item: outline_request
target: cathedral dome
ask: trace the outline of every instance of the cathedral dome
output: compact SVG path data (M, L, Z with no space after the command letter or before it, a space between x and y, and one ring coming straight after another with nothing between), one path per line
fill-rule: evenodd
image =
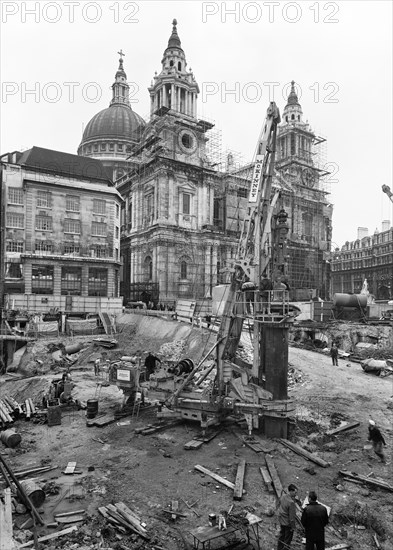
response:
M88 123L84 131L82 139L83 144L92 140L100 140L104 139L133 141L138 139L139 130L143 128L145 123L142 117L136 113L126 104L115 104L97 113Z

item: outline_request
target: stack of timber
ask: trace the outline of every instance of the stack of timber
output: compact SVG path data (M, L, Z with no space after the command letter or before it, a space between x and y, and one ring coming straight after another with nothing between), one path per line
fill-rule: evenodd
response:
M30 418L31 414L36 412L35 407L31 400L26 400L26 402L20 405L15 399L10 396L6 395L2 395L0 401L0 427L6 427L10 425L18 418L23 414L27 419L27 408L28 406L28 418ZM26 406L27 401L30 403Z
M136 513L129 508L124 503L120 502L114 505L110 504L106 506L101 507L98 509L101 515L121 533L124 534L131 532L136 534L146 540L150 539L145 528L144 528L140 519Z

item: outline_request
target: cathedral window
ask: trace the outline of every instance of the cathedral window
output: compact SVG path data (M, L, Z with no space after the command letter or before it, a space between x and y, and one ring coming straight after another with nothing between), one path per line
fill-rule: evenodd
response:
M88 153L91 153L92 149L92 147L90 146L88 146Z
M288 121L288 116L285 117L286 121L287 123Z
M101 144L101 151L106 151L106 144Z
M181 63L182 62L178 62L178 69L180 72L182 68Z
M295 155L296 153L296 141L295 134L292 133L291 136L291 140L290 144L291 148L291 155Z
M95 144L94 147L94 152L98 152L98 144Z
M291 120L295 120L295 116L293 113L291 116Z
M174 62L172 59L170 62L170 63L171 68L174 64Z
M147 256L144 261L144 270L145 280L147 281L151 281L153 278L153 265L152 258L149 256Z
M187 262L183 260L181 263L180 268L180 278L183 279L187 279Z
M151 193L145 197L146 205L146 216L148 221L152 221L153 220L153 216L154 210L153 211L154 205L154 197L153 193Z
M123 144L118 144L117 147L118 151L123 151Z
M109 149L110 151L114 151L114 144L112 143L110 144L109 145Z
M188 215L191 213L191 195L187 193L183 193L182 196L182 213Z

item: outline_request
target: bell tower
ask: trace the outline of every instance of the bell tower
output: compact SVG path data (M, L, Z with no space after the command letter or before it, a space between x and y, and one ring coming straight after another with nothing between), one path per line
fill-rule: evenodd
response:
M199 88L191 69L187 71L187 64L185 54L181 46L181 42L177 30L177 20L174 18L173 23L172 33L169 39L167 48L164 52L161 63L162 67L160 74L155 76L149 91L151 100L151 115L161 108L171 110L172 114L184 116L195 119L197 115L197 97L199 92Z

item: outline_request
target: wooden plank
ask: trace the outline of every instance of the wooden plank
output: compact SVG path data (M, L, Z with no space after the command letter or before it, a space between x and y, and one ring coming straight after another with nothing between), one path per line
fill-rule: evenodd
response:
M235 486L235 484L225 479L204 467L200 465L195 465L194 468L195 469L200 472L212 478L216 481L220 483L233 490L234 490Z
M265 460L273 485L273 487L278 498L282 498L281 497L284 492L284 491L273 460L269 455L265 455Z
M383 480L378 479L364 476L359 474L353 474L352 472L346 471L339 471L339 474L345 477L347 477L354 480L359 480L365 483L378 487L383 488L391 492L393 492L393 487Z
M245 475L246 463L245 459L241 459L239 462L235 481L234 495L233 496L234 500L240 500L242 499L243 491L243 487L244 479Z
M0 550L10 550L17 547L16 546L13 540L12 514L11 501L11 489L7 487L4 491L4 506L0 498L0 530L1 534L0 539Z
M63 517L55 516L55 518L56 522L64 524L75 523L77 523L86 520L86 516L84 515L71 515L73 516Z
M173 500L171 502L171 506L172 514L171 516L172 520L175 520L179 509L179 502L177 501Z
M351 543L342 543L335 545L332 547L326 548L326 550L343 550L351 548Z
M82 509L78 510L55 514L55 517L68 517L68 516L84 514L86 513L86 510Z
M26 416L26 420L30 420L31 413L30 408L30 404L28 399L25 400Z
M127 520L120 513L114 505L109 504L109 505L106 506L106 510L107 508L109 514L116 519L121 525L130 530L134 532L143 538L149 541L149 537L139 529L137 528Z
M52 540L68 534L72 532L77 531L78 527L76 526L72 526L60 531L47 535L38 538L38 542L43 542L48 540ZM29 541L29 542L23 544L18 548L26 548L34 545L34 540Z
M68 462L67 466L63 473L67 475L73 474L75 470L77 462Z
M284 439L279 439L282 444L301 456L309 460L322 467L328 467L329 463L314 454L307 451L301 447L289 441Z
M134 512L127 507L124 503L120 502L115 504L116 508L123 517L137 529L143 534L146 534L146 528L142 527L140 519L137 516Z
M325 433L328 435L335 435L344 431L347 431L352 429L360 425L360 422L350 422L352 423L348 423L340 427L335 429L329 430Z
M189 441L190 442L184 444L184 449L187 450L194 450L198 449L203 445L204 441L202 440L195 440L196 439Z
M266 467L265 466L261 466L260 468L260 472L264 481L265 484L268 491L268 492L273 493L274 491L273 486L272 479Z

